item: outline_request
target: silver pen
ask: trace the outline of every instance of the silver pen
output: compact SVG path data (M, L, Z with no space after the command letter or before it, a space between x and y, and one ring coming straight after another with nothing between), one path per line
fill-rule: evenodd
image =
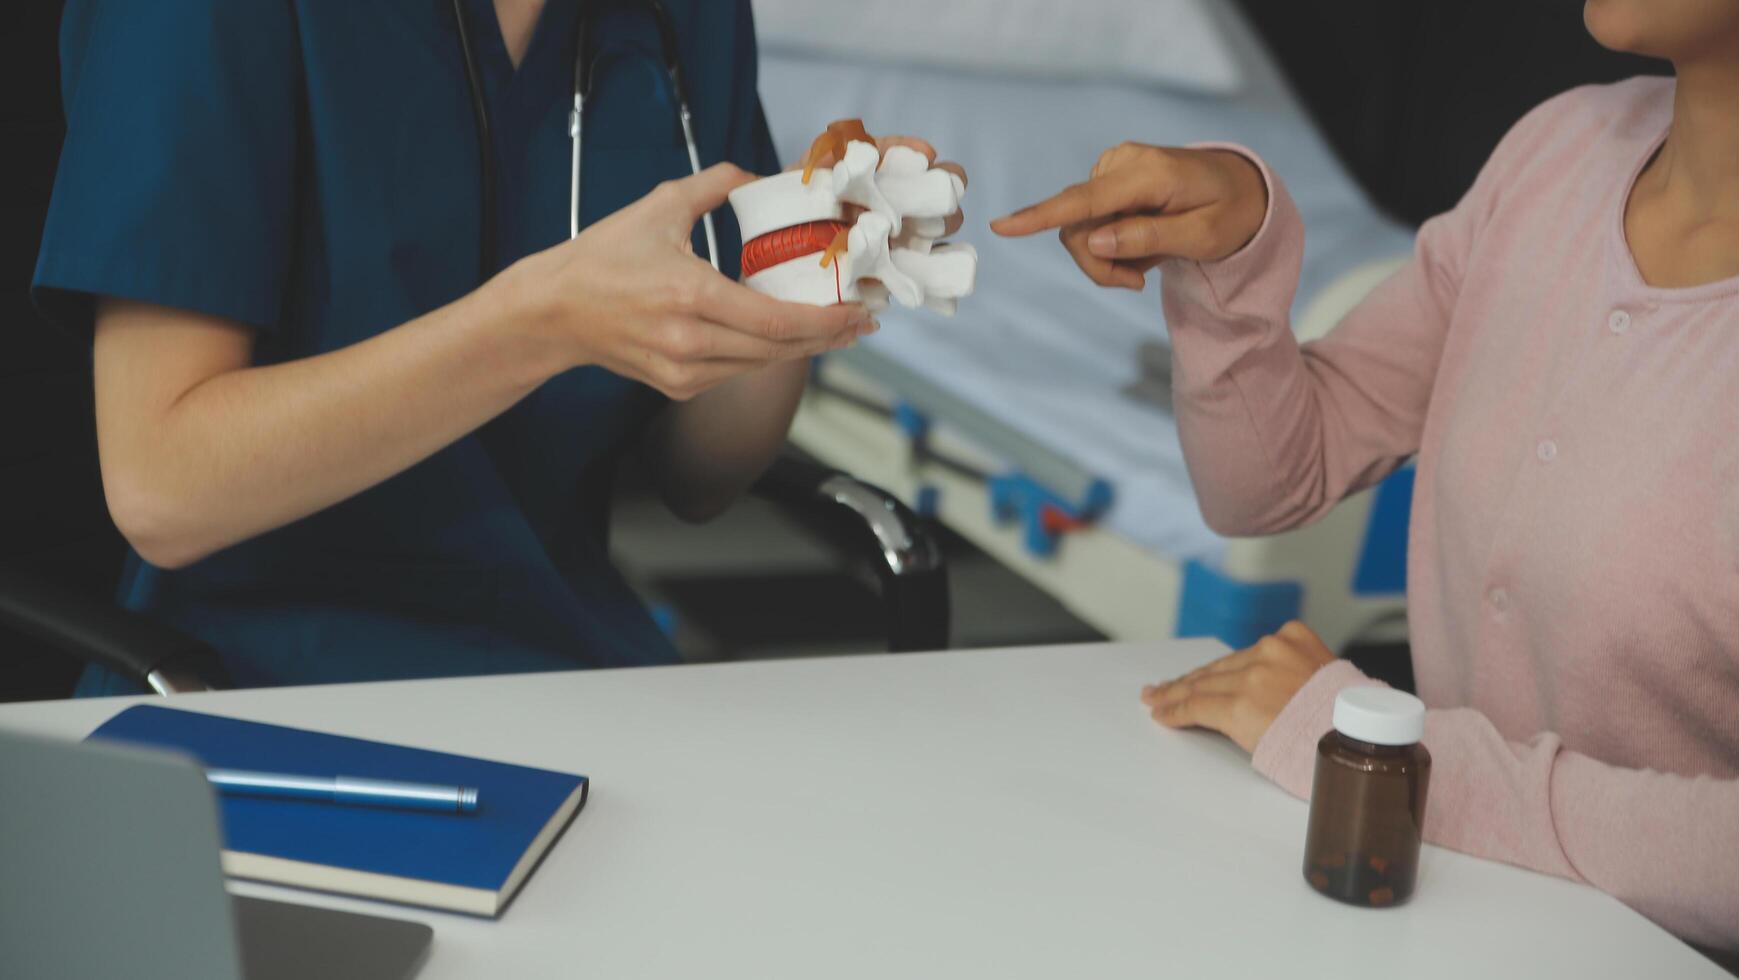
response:
M302 799L353 805L400 808L453 813L474 813L479 807L479 794L477 788L385 780L346 776L312 776L210 768L206 773L208 781L222 793L281 799Z

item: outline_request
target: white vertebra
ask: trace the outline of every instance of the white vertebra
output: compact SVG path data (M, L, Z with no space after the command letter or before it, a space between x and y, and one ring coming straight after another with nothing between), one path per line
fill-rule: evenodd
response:
M907 147L891 147L884 158L872 143L853 141L831 171L817 170L808 186L795 171L749 184L729 195L746 240L812 220L838 219L845 203L865 208L848 233L848 250L838 257L839 268L821 267L819 254L803 256L751 276L748 285L774 297L820 305L861 300L872 312L885 308L890 298L911 309L921 306L952 316L959 299L974 291L978 253L969 245L935 244L965 192L965 182L952 172L931 168L924 155Z

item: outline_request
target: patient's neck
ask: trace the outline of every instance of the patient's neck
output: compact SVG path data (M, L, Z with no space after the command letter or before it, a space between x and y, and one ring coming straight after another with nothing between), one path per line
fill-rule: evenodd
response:
M1649 176L1665 194L1683 200L1711 218L1739 219L1739 51L1677 65L1678 75L1672 130Z

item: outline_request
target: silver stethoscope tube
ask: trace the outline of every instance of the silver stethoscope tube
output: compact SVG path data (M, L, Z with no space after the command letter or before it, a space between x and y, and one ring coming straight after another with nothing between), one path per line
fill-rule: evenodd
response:
M576 92L569 116L569 132L571 143L570 193L570 239L579 237L581 223L581 196L583 141L584 95ZM699 175L702 169L692 123L692 113L686 101L679 96L678 111L692 175ZM708 258L715 271L720 271L719 252L713 215L709 212L702 216Z
M692 128L692 114L686 101L679 101L679 114L692 174L698 176L701 171L698 149ZM702 215L702 219L709 260L715 271L720 271L719 251L712 213L708 211Z
M584 112L584 97L576 91L569 117L569 133L571 144L571 170L570 193L571 208L570 217L570 240L578 237L580 231L581 213L582 132Z

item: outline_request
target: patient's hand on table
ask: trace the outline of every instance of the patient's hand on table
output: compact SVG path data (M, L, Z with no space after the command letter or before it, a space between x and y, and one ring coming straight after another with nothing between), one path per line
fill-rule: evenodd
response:
M1250 242L1261 228L1267 209L1267 190L1260 171L1250 159L1232 151L1173 149L1126 142L1103 153L1087 181L1070 186L1049 199L992 222L991 228L1000 235L1018 237L1058 228L1063 245L1088 277L1101 286L1143 289L1147 272L1169 257L1213 262L1230 256Z
M1312 630L1298 622L1291 622L1250 648L1229 655L1170 682L1144 687L1141 696L1155 720L1171 728L1204 727L1224 734L1250 753L1293 697L1320 668L1335 660L1335 655Z

